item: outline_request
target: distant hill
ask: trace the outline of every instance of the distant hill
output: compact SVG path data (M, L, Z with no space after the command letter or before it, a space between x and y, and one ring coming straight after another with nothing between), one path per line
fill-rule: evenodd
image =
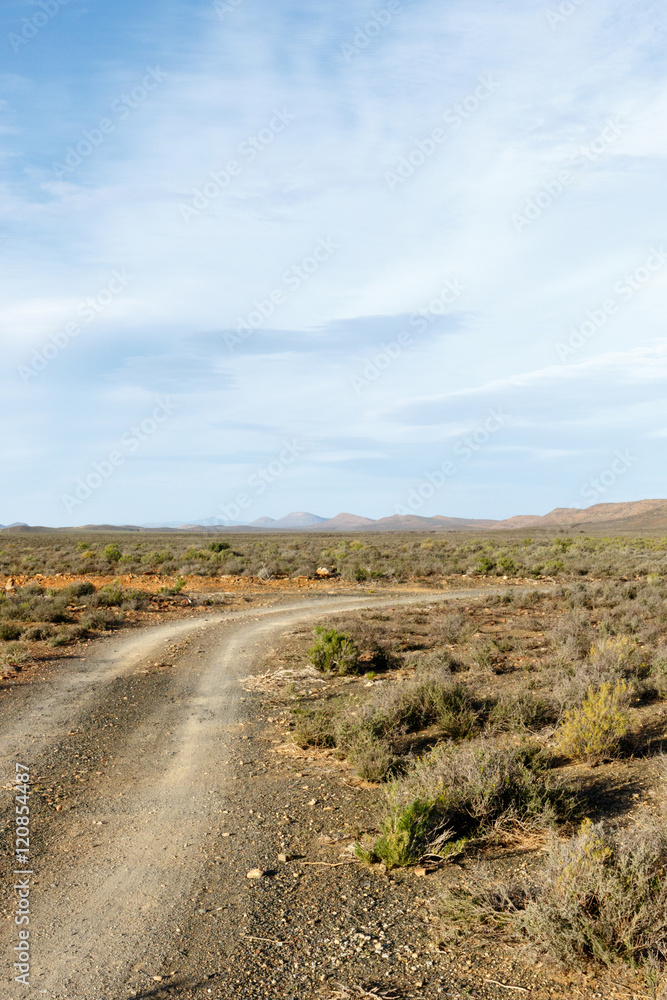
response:
M557 528L588 528L604 529L608 526L610 530L658 530L667 529L667 500L656 499L615 503L601 503L585 509L567 508L556 508L545 516L521 515L495 523L494 529Z
M293 512L281 518L261 517L247 525L222 525L216 517L184 524L172 522L167 525L130 525L90 524L75 528L48 528L17 523L7 526L0 526L0 531L9 533L51 531L110 532L118 531L133 532L227 532L250 533L258 532L301 531L331 533L342 532L473 531L592 530L597 533L640 532L667 532L667 499L649 499L617 503L601 503L585 509L571 508L557 508L545 515L518 515L504 520L459 518L440 515L425 517L416 514L388 516L377 520L345 512L328 519L309 512Z
M31 526L21 523L16 523L0 529L4 532L9 533L40 532L50 532L55 531L58 529L41 526Z
M490 520L483 520L451 518L437 515L432 517L423 517L416 515L395 515L380 519L367 526L364 530L381 532L393 531L466 530L470 529L485 530L494 526L497 522Z
M332 530L349 531L369 528L378 523L371 519L364 517L348 513L341 513L330 519L323 520L318 527L323 530Z
M305 512L293 512L277 520L267 517L262 517L251 523L250 527L269 527L275 530L288 529L310 528L315 525L326 522L327 519L311 513Z
M280 531L303 530L327 533L333 532L467 531L583 529L593 528L597 531L667 531L667 500L655 499L615 503L601 503L585 509L569 508L557 508L545 515L518 515L504 520L461 518L438 515L426 517L415 514L390 516L378 519L373 519L346 512L331 518L325 518L309 513L293 513L277 520L269 517L257 518L251 525L218 526L212 530L256 531ZM195 525L187 525L191 531Z

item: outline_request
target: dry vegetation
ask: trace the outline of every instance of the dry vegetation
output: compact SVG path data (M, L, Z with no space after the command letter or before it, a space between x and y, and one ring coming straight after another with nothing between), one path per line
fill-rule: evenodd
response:
M456 608L450 605L331 617L316 628L291 633L269 659L266 675L249 684L265 691L297 744L325 762L335 756L360 778L377 784L376 828L360 838L356 854L365 864L440 870L438 935L443 942L472 934L525 942L552 960L578 969L589 963L640 970L646 990L659 981L667 955L667 827L662 809L664 773L661 752L667 729L667 584L652 570L640 579L569 583L544 590L519 588ZM483 863L488 850L506 835L534 838L533 862L523 877L490 876ZM449 865L465 857L468 877L454 886L445 876ZM645 795L617 793L624 786L641 788Z
M667 571L667 538L593 538L581 535L539 539L510 536L483 538L457 533L360 535L199 533L74 533L20 532L11 529L0 531L0 575L66 574L93 575L118 574L215 577L222 575L243 575L267 579L273 577L314 576L319 566L331 567L342 579L351 582L398 582L410 580L437 581L443 577L474 576L544 579L643 577Z
M291 577L314 578L320 565L351 585L440 587L506 577L507 589L482 600L324 617L315 630L303 628L286 636L267 662L267 673L248 681L249 689L263 693L292 742L326 764L332 760L376 789L375 829L360 835L356 850L360 863L438 871L436 936L443 944L462 935L492 936L523 943L570 967L593 963L642 969L644 993L660 982L667 957L667 826L664 813L662 749L667 730L667 539L597 538L488 539L459 535L324 536L315 535L4 534L0 540L0 573L21 580L0 595L0 663L18 668L35 643L56 648L160 608L184 612L183 580L200 577L203 593L218 580L253 579L259 584ZM490 870L485 860L490 846L514 835L534 844L531 864L521 873ZM68 586L45 586L36 575L76 577ZM466 878L453 881L446 874L461 857L466 860ZM99 578L132 577L137 586L99 585ZM155 575L170 582L155 594Z
M154 592L134 587L122 586L116 581L98 587L89 580L78 581L51 587L35 580L22 586L9 582L0 592L0 680L13 682L29 668L72 653L75 648L98 636L120 628L152 623L167 618L178 618L224 605L231 608L255 599L246 596L215 593L183 596L181 583L159 588Z

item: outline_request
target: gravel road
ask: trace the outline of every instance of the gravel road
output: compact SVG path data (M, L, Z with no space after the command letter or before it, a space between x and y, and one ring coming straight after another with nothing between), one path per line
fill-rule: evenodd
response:
M15 761L28 765L38 789L31 800L31 988L35 995L61 1000L127 1000L131 997L183 995L187 979L187 996L261 996L220 981L220 961L213 961L209 924L192 919L209 911L197 904L210 886L210 865L222 842L221 831L244 794L246 775L237 758L246 697L238 680L256 671L273 638L298 623L315 622L323 613L466 598L492 591L484 590L402 596L362 596L310 599L279 606L191 619L103 639L82 658L63 659L45 679L4 692L0 702L0 772L2 819L5 830L2 861L6 889L0 947L3 963L4 996L24 996L26 987L13 981L13 948L17 940L11 828ZM224 886L217 910L228 918L217 937L217 955L221 955L220 936L234 934L234 922L243 915L233 899L224 900ZM178 964L178 975L169 981L169 966ZM255 854L269 850L259 839Z

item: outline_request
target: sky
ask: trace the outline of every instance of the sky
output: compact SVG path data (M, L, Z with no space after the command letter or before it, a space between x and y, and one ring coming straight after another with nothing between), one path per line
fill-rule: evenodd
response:
M328 517L345 510L375 518L401 513L493 518L667 495L665 476L667 344L667 202L664 195L667 126L666 7L657 0L118 0L4 0L0 14L0 358L3 433L0 521L48 525L180 523L209 518L232 524L304 509Z

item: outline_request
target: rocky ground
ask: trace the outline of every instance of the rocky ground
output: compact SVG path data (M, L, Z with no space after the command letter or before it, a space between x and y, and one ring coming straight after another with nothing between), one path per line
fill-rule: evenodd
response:
M469 866L486 865L491 873L538 864L543 844L539 837L505 836L487 847L480 858L460 859L434 872L363 867L350 851L354 840L375 829L380 788L361 781L332 753L301 751L289 741L286 704L244 680L262 670L283 634L318 623L324 615L426 602L424 595L378 595L286 595L277 606L213 609L109 637L3 687L0 697L0 772L2 776L3 874L6 886L13 884L10 830L14 760L29 764L32 773L34 953L31 975L32 991L53 1000L126 1000L130 997L238 998L451 997L600 997L651 996L648 986L636 978L597 977L586 969L566 975L517 943L444 933L437 906L443 886L465 880ZM4 894L0 954L5 954L5 996L20 996L25 988L10 981L15 901L11 889Z

